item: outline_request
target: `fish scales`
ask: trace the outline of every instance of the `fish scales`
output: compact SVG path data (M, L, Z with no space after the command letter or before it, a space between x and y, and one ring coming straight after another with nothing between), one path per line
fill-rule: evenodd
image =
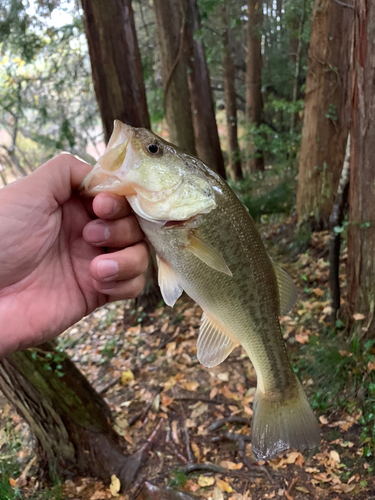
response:
M158 260L160 288L166 304L173 306L183 290L201 306L204 312L197 342L197 358L208 367L219 365L238 343L242 345L253 363L257 376L257 388L254 399L251 431L253 452L257 459L269 459L289 448L307 449L318 446L320 441L319 427L300 384L290 365L278 318L281 312L285 314L295 305L297 298L295 286L287 274L270 259L250 214L225 182L198 159L186 154L149 131L133 128L116 121L114 130L105 152L81 185L85 193L91 195L106 191L126 196Z

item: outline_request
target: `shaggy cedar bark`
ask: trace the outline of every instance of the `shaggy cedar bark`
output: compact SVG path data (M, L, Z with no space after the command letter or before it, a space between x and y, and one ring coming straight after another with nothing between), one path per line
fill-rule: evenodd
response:
M343 164L350 120L349 97L349 58L352 30L353 10L341 6L331 0L316 0L309 53L309 67L307 77L303 127L299 169L297 199L298 223L308 222L313 229L327 228L335 198Z
M221 149L216 120L214 104L211 91L209 74L205 56L205 52L202 40L196 36L200 28L197 0L187 0L186 31L186 50L188 66L188 80L192 109L196 148L198 157L211 168L219 173L222 177L226 177L223 155Z
M186 14L186 5L179 0L153 0L156 19L162 66L162 75L164 90L164 100L165 114L169 132L169 140L187 153L195 155L196 153L193 124L187 76L187 67L184 54L184 45Z
M228 148L230 170L231 176L233 180L238 180L243 178L241 164L241 156L238 141L237 108L235 86L235 75L234 66L231 54L229 39L229 32L228 21L225 7L221 7L222 27L222 43L223 77L224 94L226 117L227 126Z
M262 25L262 3L258 0L248 0L247 48L248 46L247 57L246 82L246 97L247 119L249 129L253 126L259 126L262 122L262 115L263 103L261 89L261 80L262 62L261 47L262 37L261 33ZM264 170L264 165L263 152L257 151L253 138L248 141L248 153L249 157L246 163L246 170L250 172L258 170Z
M57 353L49 342L34 350L21 351L14 353L0 362L0 389L29 425L36 438L36 450L41 470L48 470L50 475L65 473L69 470L82 475L93 475L106 481L110 481L112 473L119 477L123 486L129 484L134 477L139 461L123 456L124 445L110 424L111 415L107 405L73 363L62 353Z
M100 0L82 0L85 28L88 44L95 92L103 124L106 143L108 141L113 129L113 120L118 119L132 126L150 128L149 118L140 57L136 35L131 0L114 0L110 2L104 2Z
M351 139L350 184L350 207L348 233L348 297L351 314L360 313L364 315L364 320L355 322L353 326L358 326L361 337L365 334L369 338L375 338L375 263L374 259L375 251L375 170L374 166L375 150L375 104L374 100L375 90L375 8L373 3L362 0L354 0L355 12L352 74L354 79L353 86Z

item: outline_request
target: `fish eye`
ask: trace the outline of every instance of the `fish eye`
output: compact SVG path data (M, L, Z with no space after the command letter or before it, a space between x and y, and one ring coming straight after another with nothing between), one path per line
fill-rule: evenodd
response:
M160 148L155 144L151 144L147 146L147 149L149 153L154 154L158 153Z

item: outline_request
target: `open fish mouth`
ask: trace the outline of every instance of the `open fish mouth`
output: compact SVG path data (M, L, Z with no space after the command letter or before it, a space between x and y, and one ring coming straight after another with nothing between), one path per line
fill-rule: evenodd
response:
M85 178L80 185L78 189L83 195L93 196L102 192L118 192L120 188L123 188L123 182L120 178L115 175L103 170L97 165L93 169Z

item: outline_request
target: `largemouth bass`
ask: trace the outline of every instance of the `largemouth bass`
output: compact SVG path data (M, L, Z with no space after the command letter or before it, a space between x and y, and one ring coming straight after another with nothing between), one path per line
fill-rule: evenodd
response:
M269 459L290 448L306 449L318 446L320 441L319 427L301 385L291 367L279 323L279 316L286 313L295 305L297 298L296 288L289 276L270 259L249 213L224 180L198 159L184 153L148 130L132 128L116 120L114 130L105 152L81 186L86 194L94 195L101 192L111 192L126 196L151 246L157 254L159 284L165 302L172 307L184 290L204 311L197 343L197 356L200 362L208 368L221 363L237 345L242 344L258 375L251 432L253 452L257 459Z

